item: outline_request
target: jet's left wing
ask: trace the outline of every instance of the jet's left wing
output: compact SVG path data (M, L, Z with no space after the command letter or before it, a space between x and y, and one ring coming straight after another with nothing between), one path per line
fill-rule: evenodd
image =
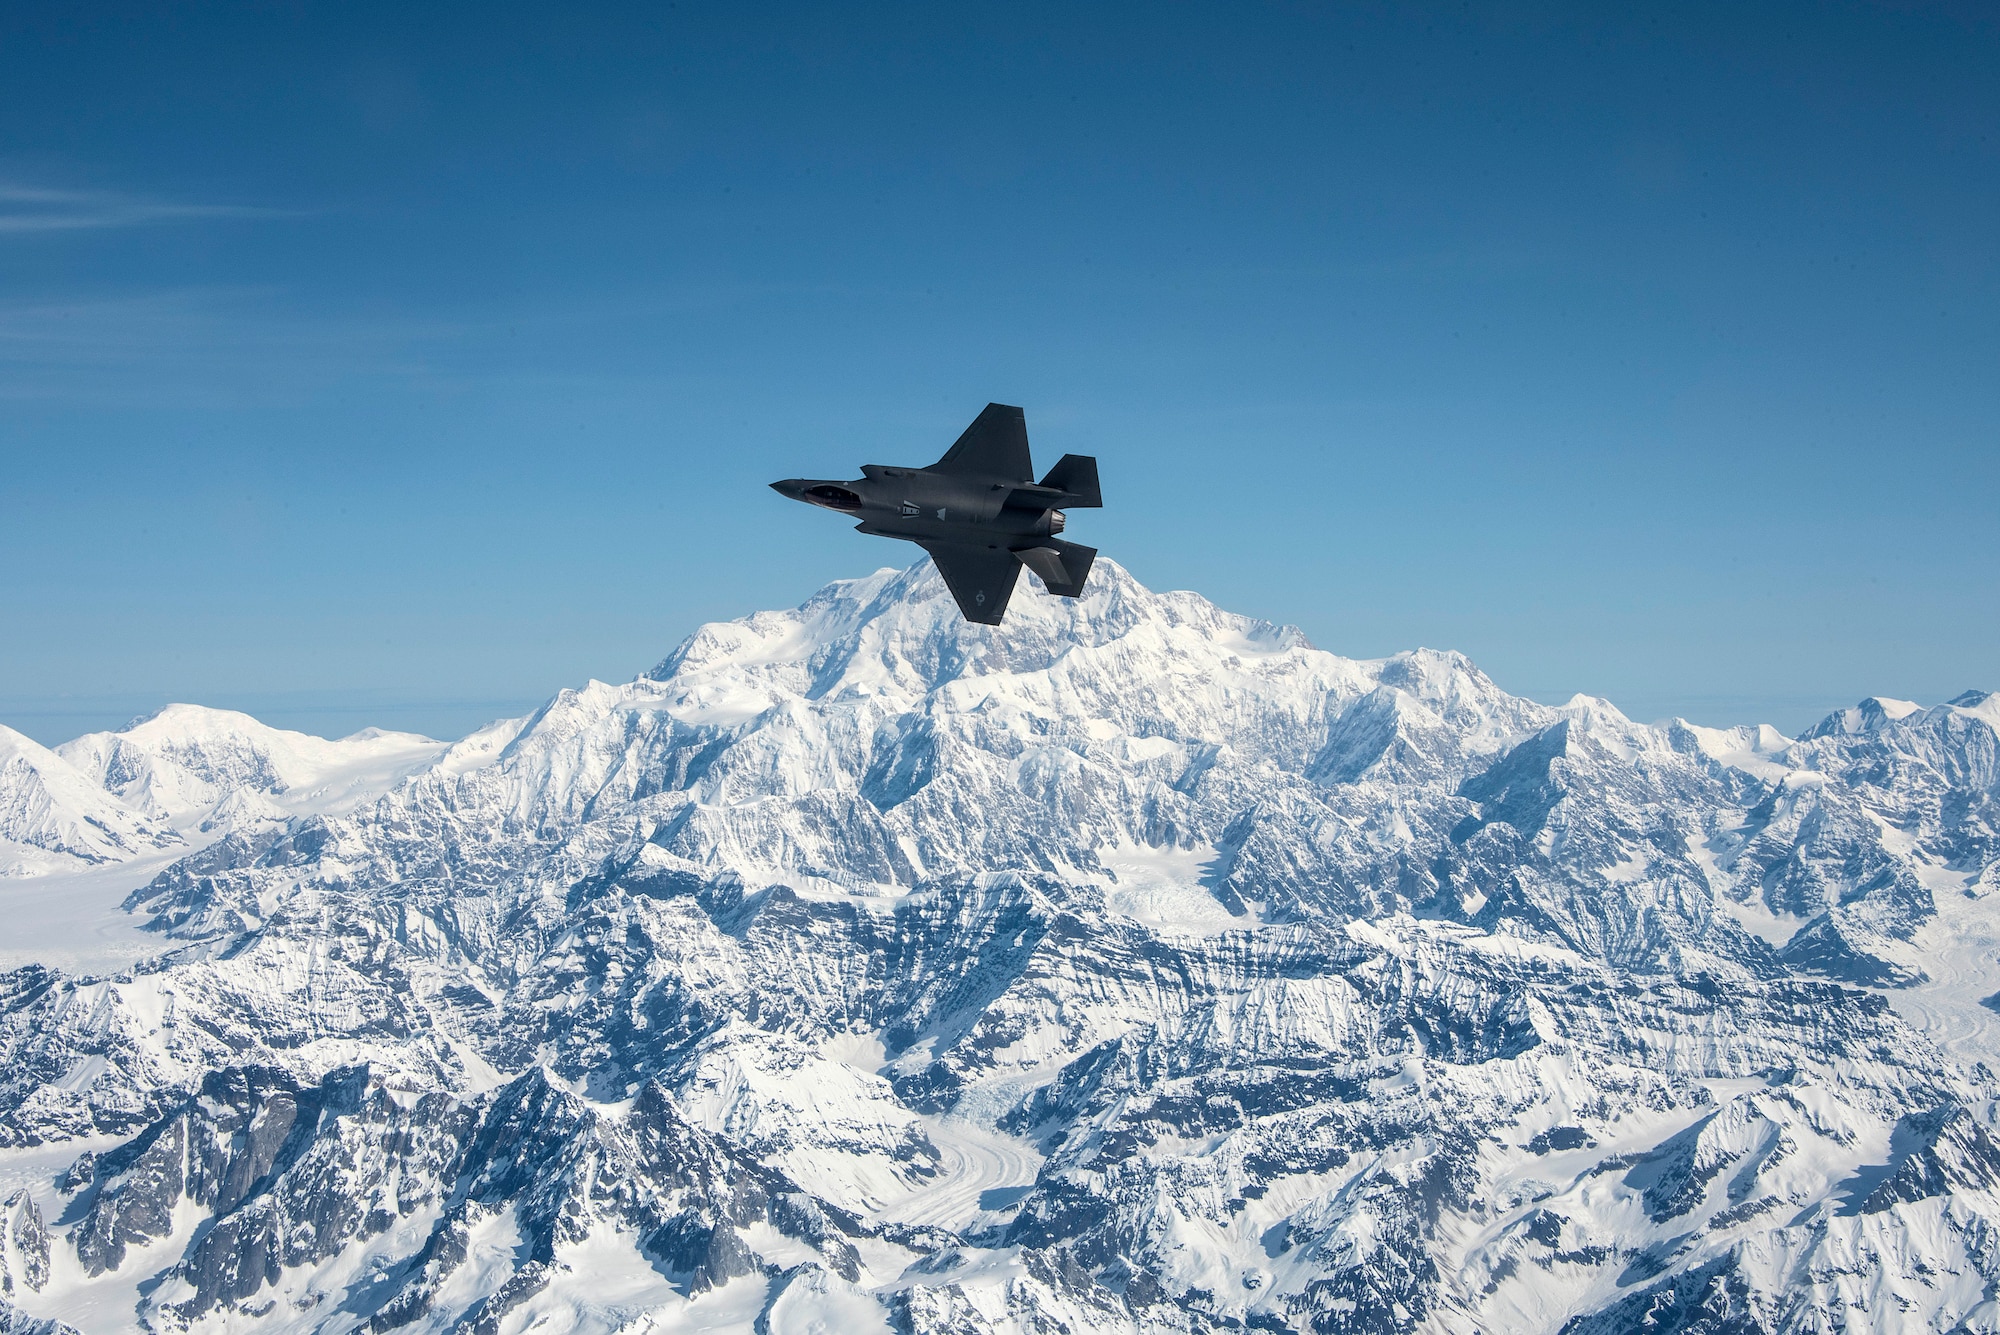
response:
M1012 552L988 547L926 542L921 544L929 553L968 622L992 625L1000 625L1022 566Z
M1080 597L1097 553L1096 549L1051 538L1036 547L1014 551L1013 555L1040 578L1050 593L1069 598Z

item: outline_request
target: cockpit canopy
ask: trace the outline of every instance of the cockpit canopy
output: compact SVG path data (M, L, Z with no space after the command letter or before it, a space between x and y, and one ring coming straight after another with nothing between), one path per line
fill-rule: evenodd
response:
M806 489L803 494L804 499L824 507L844 511L859 511L862 506L862 498L854 492L844 487L831 484L821 484Z

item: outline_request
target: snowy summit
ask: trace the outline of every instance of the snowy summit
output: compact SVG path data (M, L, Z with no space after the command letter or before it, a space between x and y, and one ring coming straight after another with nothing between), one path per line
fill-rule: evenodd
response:
M1792 740L1767 729L1638 724L1589 696L1555 708L1505 694L1462 655L1427 650L1354 661L1185 593L1153 593L1103 559L1078 600L1023 586L1000 628L968 624L930 565L831 585L799 608L705 626L635 681L588 684L453 744L377 732L329 742L189 705L51 750L0 729L0 899L135 868L128 907L154 944L124 972L69 972L38 959L0 976L0 1330L307 1331L1175 1331L1876 1331L2000 1329L2000 1015L1983 1003L2000 991L2000 699L1975 692L1936 707L1870 699Z

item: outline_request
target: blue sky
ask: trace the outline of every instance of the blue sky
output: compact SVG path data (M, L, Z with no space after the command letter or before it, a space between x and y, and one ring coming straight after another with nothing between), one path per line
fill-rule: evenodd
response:
M1359 657L1420 645L1464 649L1506 688L1553 701L1583 689L1641 716L1799 726L1871 692L1934 701L2000 678L2000 16L1988 5L724 6L13 6L0 15L0 720L51 741L183 698L336 734L370 723L454 734L589 677L629 678L703 621L797 602L820 584L915 555L777 498L768 479L933 458L988 399L1025 404L1037 455L1098 454L1109 504L1073 529L1155 587L1189 587Z

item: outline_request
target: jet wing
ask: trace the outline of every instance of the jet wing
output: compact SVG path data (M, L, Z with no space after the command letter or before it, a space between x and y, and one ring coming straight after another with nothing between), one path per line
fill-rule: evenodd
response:
M1000 625L1022 565L1010 551L990 547L927 542L921 544L929 553L968 622L992 625Z
M1017 551L1012 554L1040 578L1050 593L1071 598L1080 597L1097 553L1096 549L1059 540L1046 540L1042 545Z
M939 461L927 471L1001 478L1009 481L1033 482L1033 474L1023 408L990 403Z

